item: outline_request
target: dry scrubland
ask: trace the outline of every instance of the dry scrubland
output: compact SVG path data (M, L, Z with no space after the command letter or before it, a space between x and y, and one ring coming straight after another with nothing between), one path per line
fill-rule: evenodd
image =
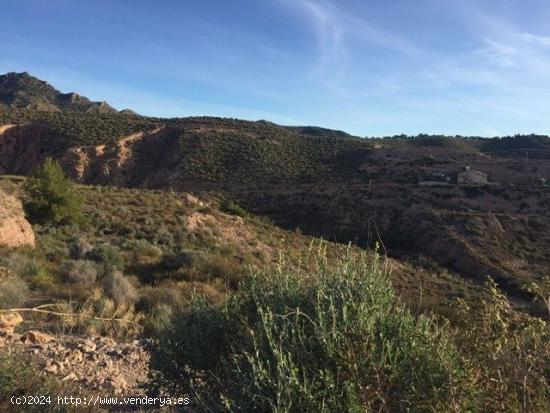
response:
M0 195L0 218L12 234L26 227L19 239L25 246L0 248L0 327L9 332L0 336L0 411L17 411L5 401L13 394L190 394L193 411L294 412L375 411L550 412L549 294L550 202L550 137L532 135L490 139L418 135L365 139L318 127L284 127L269 122L199 117L180 119L147 118L72 94L64 94L26 73L0 76ZM63 173L77 181L43 198L26 177L49 156L63 167L49 175L64 183ZM479 186L456 186L456 176L467 165L488 175L489 183ZM449 177L449 186L419 186L418 182L436 174ZM34 234L34 248L29 228L16 199L22 199ZM17 307L24 321L8 312ZM49 411L25 407L18 411ZM44 180L42 187L57 188Z
M200 411L360 411L366 408L387 411L465 411L523 410L544 411L548 406L549 328L544 321L513 310L493 283L481 289L440 268L427 270L339 244L323 242L296 232L284 231L223 199L199 199L187 193L86 186L77 188L84 199L84 220L77 225L34 225L37 249L4 249L0 255L1 272L0 299L2 308L58 303L55 308L78 317L26 314L21 330L35 327L54 335L111 335L121 342L141 337L152 339L150 377L141 391L191 394ZM2 394L44 392L60 393L86 391L82 382L60 383L50 375L36 379L27 356L2 352L0 380ZM2 191L24 197L21 177L5 177L0 180Z

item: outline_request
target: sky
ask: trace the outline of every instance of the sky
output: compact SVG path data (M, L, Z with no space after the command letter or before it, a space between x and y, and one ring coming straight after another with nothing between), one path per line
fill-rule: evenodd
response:
M256 120L263 119L287 125L314 125L343 130L361 136L428 133L491 136L525 133L550 134L550 2L543 0L127 0L0 0L0 73L25 71L49 82L63 92L75 91L94 100L105 100L118 109L130 108L142 114L165 117L208 115Z

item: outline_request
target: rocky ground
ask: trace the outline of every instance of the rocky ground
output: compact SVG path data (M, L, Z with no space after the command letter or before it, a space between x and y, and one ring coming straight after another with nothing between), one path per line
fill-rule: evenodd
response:
M67 335L58 335L54 336L35 330L31 330L21 334L13 332L13 324L20 320L15 314L0 316L0 348L8 348L21 351L30 355L32 360L43 370L44 374L54 375L62 382L70 381L80 389L84 391L91 390L96 394L141 396L145 393L141 386L147 381L149 356L146 350L147 340L136 340L126 343L118 342L111 338L98 336L81 338Z

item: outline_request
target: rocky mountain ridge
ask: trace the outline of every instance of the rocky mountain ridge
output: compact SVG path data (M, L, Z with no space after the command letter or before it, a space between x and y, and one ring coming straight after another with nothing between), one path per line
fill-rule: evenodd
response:
M44 111L67 111L97 113L115 113L118 111L105 102L95 102L85 97L73 92L69 93L63 93L56 89L46 82L39 79L25 72L19 73L11 72L4 75L0 75L0 103L8 107Z

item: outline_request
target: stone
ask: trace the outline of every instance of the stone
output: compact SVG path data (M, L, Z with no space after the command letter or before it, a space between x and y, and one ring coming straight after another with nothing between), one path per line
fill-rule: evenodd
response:
M79 349L83 351L85 353L92 353L96 351L96 344L91 340L87 339L79 345Z
M62 364L56 361L53 360L49 360L44 369L47 372L54 374L61 372L62 368Z
M97 346L97 349L101 349L104 352L109 352L113 350L117 345L116 341L109 337L98 337L94 340Z
M128 386L126 381L123 377L117 376L119 377L112 377L108 378L105 382L111 388L115 395L119 395L120 394L125 390L126 390Z
M30 330L22 335L20 341L28 345L38 345L45 344L56 339L52 336L35 330Z
M16 326L23 322L23 319L20 314L14 312L12 313L4 314L0 314L0 334L8 336L12 336L14 332Z
M73 372L69 374L62 379L61 382L70 381L68 380L74 381L78 380L78 379L77 375Z
M81 351L79 350L75 350L68 352L68 353L65 358L65 362L69 364L77 364L83 362L83 355Z

